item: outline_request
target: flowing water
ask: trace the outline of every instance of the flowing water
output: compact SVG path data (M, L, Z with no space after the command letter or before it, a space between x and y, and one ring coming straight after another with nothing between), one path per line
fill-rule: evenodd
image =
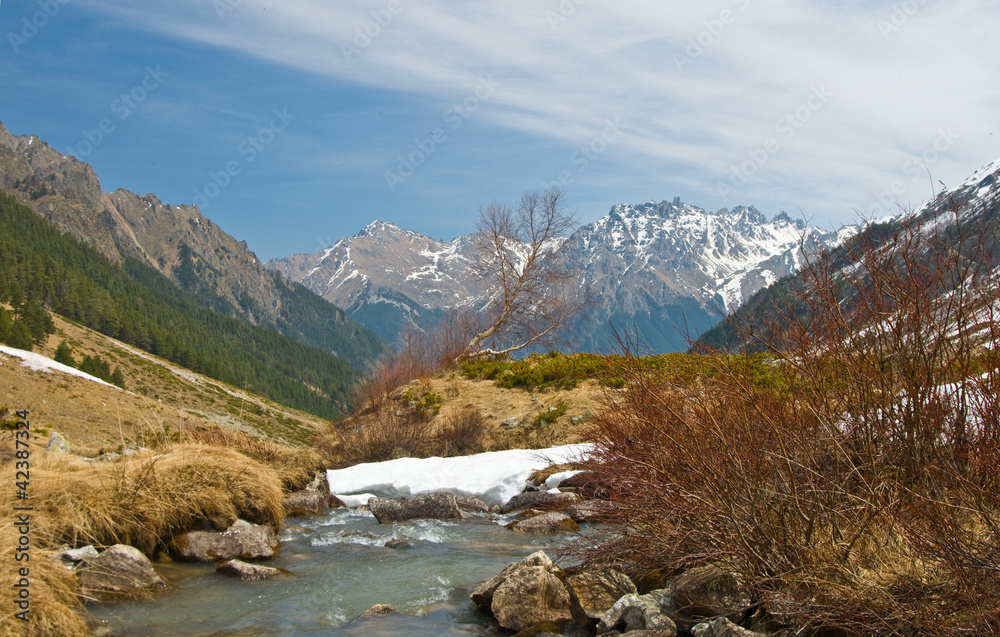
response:
M315 518L289 518L290 527L281 533L281 555L265 564L286 569L293 574L290 578L258 582L246 582L216 574L212 565L175 563L155 565L173 587L153 600L91 609L107 635L248 637L282 635L469 636L498 634L488 614L476 610L467 595L474 585L497 574L504 566L542 548L554 559L556 547L575 541L574 535L542 536L515 533L501 526L514 518L484 515L461 521L414 521L380 526L371 514L357 509L339 509ZM380 603L393 605L400 614L358 618L367 608Z

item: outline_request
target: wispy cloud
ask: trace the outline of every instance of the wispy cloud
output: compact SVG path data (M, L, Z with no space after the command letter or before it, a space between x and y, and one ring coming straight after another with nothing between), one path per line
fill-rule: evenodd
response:
M630 123L608 160L661 179L666 191L674 182L700 191L705 206L750 202L777 207L798 204L823 220L869 204L873 194L899 178L904 162L932 141L939 128L951 126L960 139L932 168L936 178L955 181L995 155L1000 85L993 81L1000 58L994 27L1000 23L1000 4L971 0L925 0L834 3L816 0L720 0L702 3L652 3L633 0L508 0L502 3L443 0L330 3L313 0L243 0L220 18L204 0L91 2L91 7L142 28L266 60L320 76L423 96L446 104L468 93L484 77L492 77L501 87L478 116L494 126L573 146L587 142L607 118L626 113ZM772 136L782 143L730 201L719 193L718 183ZM818 86L832 96L787 138L777 129L779 120L795 112ZM908 189L906 196L916 200L928 194L924 184Z

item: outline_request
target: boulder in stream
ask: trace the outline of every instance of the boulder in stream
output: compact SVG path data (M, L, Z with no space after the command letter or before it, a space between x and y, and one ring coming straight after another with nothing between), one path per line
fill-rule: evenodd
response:
M223 533L200 531L189 532L174 539L174 548L178 556L187 560L203 562L216 562L235 559L244 560L255 560L272 558L276 555L279 545L275 532L270 526L253 524L242 520L237 520Z
M558 512L548 512L512 523L507 527L514 531L524 533L529 533L550 534L572 532L579 532L579 526L572 518L565 514Z
M95 557L86 559L78 570L81 586L81 594L87 601L108 602L147 597L155 593L166 589L167 585L163 579L153 568L148 558L140 551L133 547L121 544L110 547Z
M529 491L515 495L506 503L502 510L504 514L521 509L531 508L548 509L546 510L564 509L581 501L582 497L574 493L555 493L535 491Z
M247 563L240 560L232 559L221 564L217 567L216 571L221 574L235 577L244 581L259 581L289 575L289 573L281 569Z
M371 497L368 502L368 509L381 524L405 521L413 519L436 519L440 520L461 519L465 517L459 507L454 494L441 492L419 495L412 498L385 498Z

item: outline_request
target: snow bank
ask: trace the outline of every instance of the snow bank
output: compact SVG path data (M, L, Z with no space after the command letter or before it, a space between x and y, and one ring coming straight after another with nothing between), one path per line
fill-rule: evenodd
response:
M555 463L562 463L578 459L590 451L592 445L567 445L541 450L513 450L483 453L470 456L447 458L404 458L378 463L366 463L343 469L327 471L331 490L347 504L349 497L358 494L373 494L383 497L404 497L440 491L453 493L460 497L475 496L490 504L504 504L513 496L523 491L527 479L534 471Z
M46 372L50 372L54 371L79 377L111 387L117 387L93 376L71 367L36 353L0 345L0 353L16 357L21 359L21 365L35 371Z

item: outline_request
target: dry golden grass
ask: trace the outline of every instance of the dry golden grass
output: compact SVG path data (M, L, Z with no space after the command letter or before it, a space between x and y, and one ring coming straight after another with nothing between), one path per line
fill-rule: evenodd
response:
M75 576L41 554L36 548L32 549L30 561L16 563L14 555L19 533L9 523L0 526L0 570L6 590L13 591L10 587L18 578L15 574L20 567L25 566L29 568L28 578L30 582L30 604L29 619L27 623L14 617L14 613L20 610L15 608L12 601L4 602L4 611L0 617L0 636L65 637L89 634L86 623L80 613L81 605L76 594L78 586Z
M263 464L276 473L285 491L290 492L303 489L312 481L316 473L325 469L325 463L321 455L316 449L309 447L289 447L241 432L216 426L211 426L194 430L184 437L185 442L196 442L231 449Z
M181 444L159 451L141 452L112 461L89 463L73 456L58 454L39 454L32 459L32 492L39 539L52 547L65 543L72 546L129 544L152 556L177 534L186 532L203 520L239 518L280 528L284 515L281 482L276 472L236 451L199 444Z
M123 456L113 461L87 462L73 455L44 452L35 442L31 457L32 550L31 563L31 622L27 629L8 612L0 620L0 635L82 635L88 632L80 611L77 579L41 554L65 544L70 546L128 544L152 556L168 545L174 536L190 530L206 520L229 522L239 518L280 528L284 518L282 480L296 483L313 474L317 456L314 451L284 450L270 442L258 444L249 439L231 440L265 462L274 460L278 470L233 449L196 443L176 444ZM0 525L0 578L12 582L19 564L12 558L17 539L13 526ZM13 473L13 462L3 460L4 474Z

